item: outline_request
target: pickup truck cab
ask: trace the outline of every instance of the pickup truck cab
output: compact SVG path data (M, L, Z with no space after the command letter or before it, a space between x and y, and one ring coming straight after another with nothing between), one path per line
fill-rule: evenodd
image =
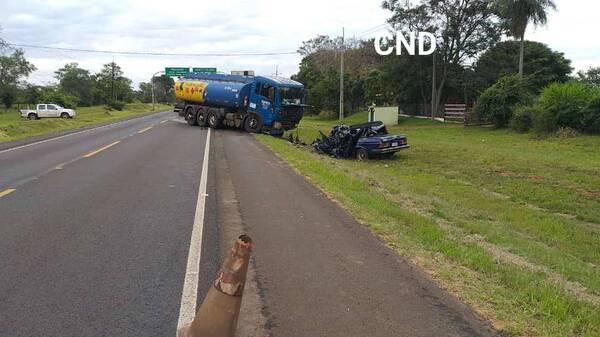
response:
M71 109L67 109L56 104L51 104L47 103L45 104L37 104L36 109L34 110L20 110L21 116L32 120L38 119L44 117L49 117L72 118L76 115L75 111Z

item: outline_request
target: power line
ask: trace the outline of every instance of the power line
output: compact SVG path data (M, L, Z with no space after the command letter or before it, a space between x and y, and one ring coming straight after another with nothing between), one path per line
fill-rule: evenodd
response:
M366 35L374 33L383 29L388 28L385 26L392 26L387 23L386 23L379 25L366 30L357 34L359 38Z
M265 56L288 55L297 54L297 51L289 52L268 52L246 53L171 53L149 52L123 51L99 50L88 49L72 48L56 47L37 45L17 43L7 43L7 45L15 47L28 48L52 50L69 51L77 52L96 53L110 54L133 55L162 56L175 56L198 57L224 57L247 56Z

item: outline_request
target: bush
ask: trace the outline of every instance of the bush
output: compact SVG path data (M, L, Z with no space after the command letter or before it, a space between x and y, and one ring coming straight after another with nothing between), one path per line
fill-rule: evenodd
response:
M330 119L335 119L339 117L339 112L334 111L330 110L322 110L318 115L319 119L327 120Z
M124 109L125 103L121 101L112 101L107 104L107 106L111 109L117 110L120 111Z
M44 90L41 94L39 98L40 102L37 103L53 103L57 104L66 108L76 108L78 105L78 101L77 97L73 96L74 95L67 94L61 90L56 88L51 87Z
M498 82L483 92L480 96L473 112L474 117L477 122L491 122L497 127L503 127L507 126L512 117L515 107L519 105L527 105L532 103L534 98L528 77L522 78L515 75L501 78Z
M564 139L569 138L573 138L578 136L578 132L574 129L567 127L559 127L559 128L556 132L556 136L559 138Z
M600 95L596 95L590 102L586 108L584 115L584 119L583 123L584 127L583 132L594 133L600 133Z
M510 127L516 131L521 133L528 132L532 128L533 124L533 117L539 113L539 108L534 105L532 106L518 106L515 110L512 118L510 122Z
M556 131L559 127L568 127L582 132L588 130L587 123L594 124L588 118L593 119L595 114L593 104L596 97L600 96L600 89L578 82L572 81L572 82L552 84L544 89L539 98L539 102L540 112L534 116L534 129L539 133L548 133Z

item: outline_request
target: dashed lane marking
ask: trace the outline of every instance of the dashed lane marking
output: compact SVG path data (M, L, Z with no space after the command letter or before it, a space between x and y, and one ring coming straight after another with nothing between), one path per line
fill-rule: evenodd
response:
M15 190L16 192L16 189L10 188L0 192L0 198L8 195L14 192Z
M97 154L103 151L120 143L120 141L116 141L112 143L102 147L83 156L83 158L88 158Z

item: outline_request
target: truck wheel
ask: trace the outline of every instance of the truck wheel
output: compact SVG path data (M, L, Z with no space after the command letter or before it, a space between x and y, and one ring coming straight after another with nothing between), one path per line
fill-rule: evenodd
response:
M356 156L357 160L361 161L368 160L369 158L368 152L364 149L361 148L356 151Z
M62 113L61 113L60 117L64 119L68 119L70 117L68 113L64 112Z
M207 123L206 118L206 112L203 108L199 108L196 112L196 121L197 125L201 127L205 127Z
M28 119L30 120L34 120L38 119L38 118L37 114L33 113L29 113L31 114L28 114Z
M196 118L194 114L193 109L191 106L188 106L185 111L185 118L188 124L192 126L198 125L197 124Z
M248 132L253 133L257 133L261 131L262 127L262 121L260 117L258 115L254 114L250 114L245 118L244 123L244 129Z
M210 128L217 129L222 127L222 119L215 110L211 111L209 110L207 123Z

